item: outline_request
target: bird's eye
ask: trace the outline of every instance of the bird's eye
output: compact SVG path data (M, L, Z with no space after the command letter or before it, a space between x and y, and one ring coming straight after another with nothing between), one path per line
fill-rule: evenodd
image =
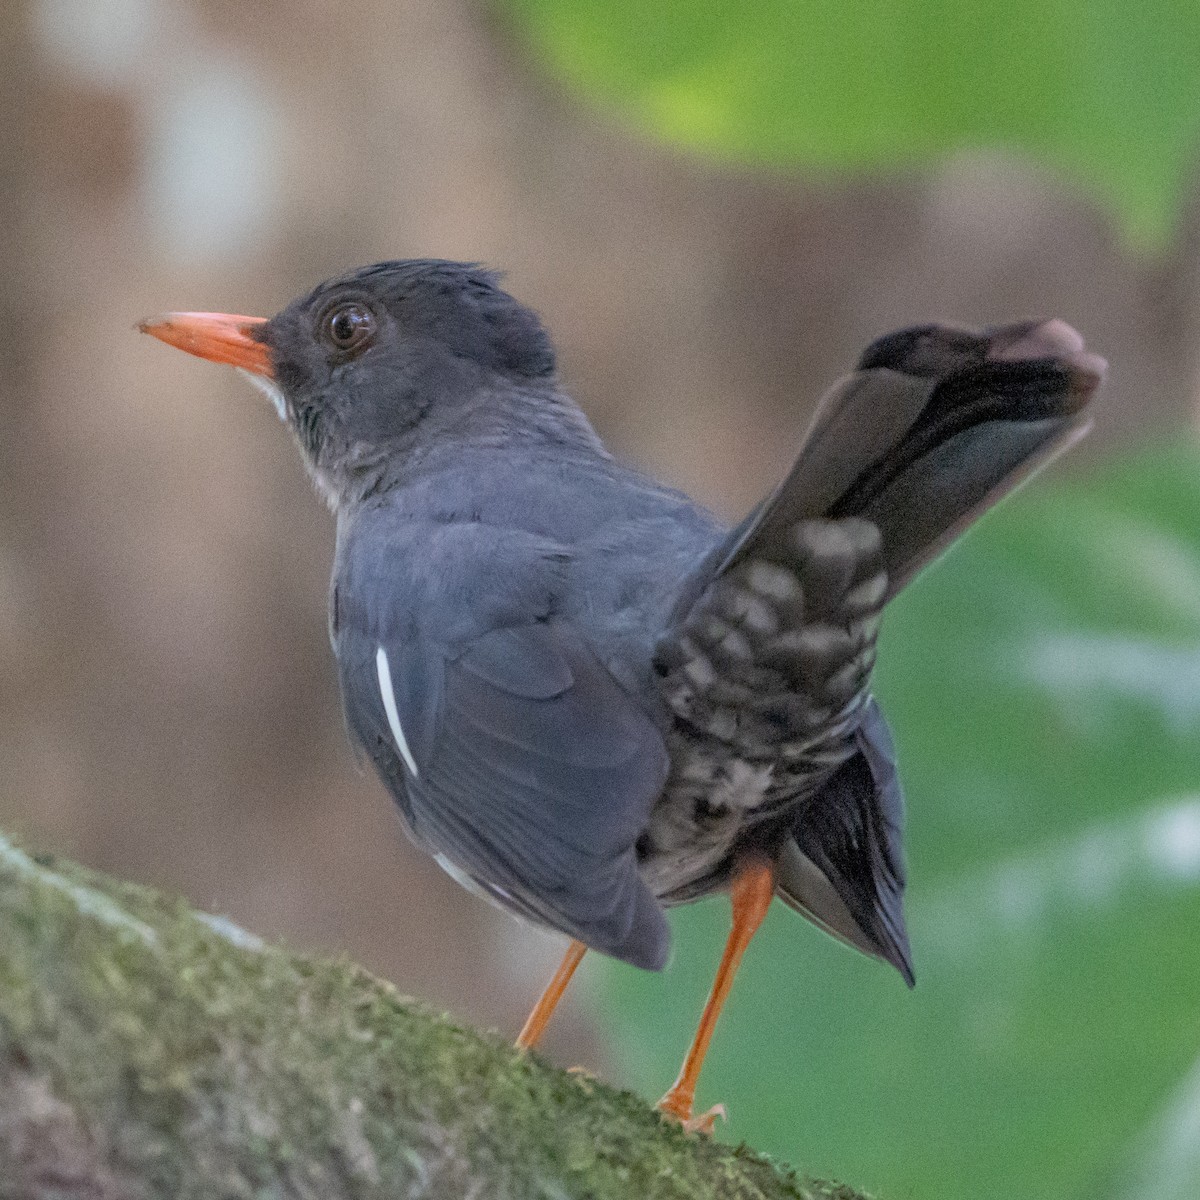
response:
M330 343L339 351L346 352L362 349L373 338L376 328L375 318L369 309L358 303L349 303L334 308L323 318L323 332Z

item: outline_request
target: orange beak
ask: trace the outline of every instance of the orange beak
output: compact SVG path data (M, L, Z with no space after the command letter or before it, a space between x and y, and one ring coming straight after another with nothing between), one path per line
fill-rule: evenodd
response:
M167 314L142 321L137 328L166 343L192 354L215 362L229 364L268 378L274 378L269 348L254 336L255 332L266 323L266 319L239 315L196 312L181 312Z

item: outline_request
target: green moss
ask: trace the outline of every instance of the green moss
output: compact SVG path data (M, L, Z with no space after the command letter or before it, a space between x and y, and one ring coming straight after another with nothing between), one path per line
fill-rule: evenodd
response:
M516 1053L506 1042L467 1030L415 1003L352 965L294 956L153 891L109 879L68 863L25 855L0 838L0 1179L0 1196L38 1194L39 1171L61 1170L65 1156L113 1189L112 1194L181 1200L431 1196L574 1200L728 1197L738 1200L855 1200L856 1192L800 1179L752 1152L692 1137L665 1123L640 1099ZM21 1112L6 1113L5 1105L24 1095ZM29 1104L30 1087L51 1099Z

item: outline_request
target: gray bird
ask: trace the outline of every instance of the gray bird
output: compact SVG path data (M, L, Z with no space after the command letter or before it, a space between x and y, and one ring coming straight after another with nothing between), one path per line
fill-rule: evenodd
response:
M1105 368L1063 321L1032 321L973 332L932 324L881 337L822 401L795 464L780 486L731 532L692 500L613 459L560 384L552 344L539 319L478 265L421 259L378 263L326 281L271 319L180 312L142 323L143 330L202 357L239 366L267 392L296 439L311 477L337 516L337 544L330 599L330 629L349 731L397 802L409 835L461 882L515 913L573 938L567 957L519 1039L534 1044L586 946L644 968L661 969L671 946L665 907L731 891L735 924L686 1066L660 1107L695 1128L711 1128L713 1113L692 1117L695 1084L713 1026L745 948L775 895L832 935L914 978L904 917L903 803L890 734L869 687L883 605L980 513L1087 430L1086 409Z

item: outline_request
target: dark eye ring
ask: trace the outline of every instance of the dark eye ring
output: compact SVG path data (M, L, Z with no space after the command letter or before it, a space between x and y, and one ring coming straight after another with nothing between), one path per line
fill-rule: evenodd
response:
M342 353L362 349L373 337L376 330L376 321L370 310L360 303L346 303L338 306L327 313L322 322L323 332L330 343Z

